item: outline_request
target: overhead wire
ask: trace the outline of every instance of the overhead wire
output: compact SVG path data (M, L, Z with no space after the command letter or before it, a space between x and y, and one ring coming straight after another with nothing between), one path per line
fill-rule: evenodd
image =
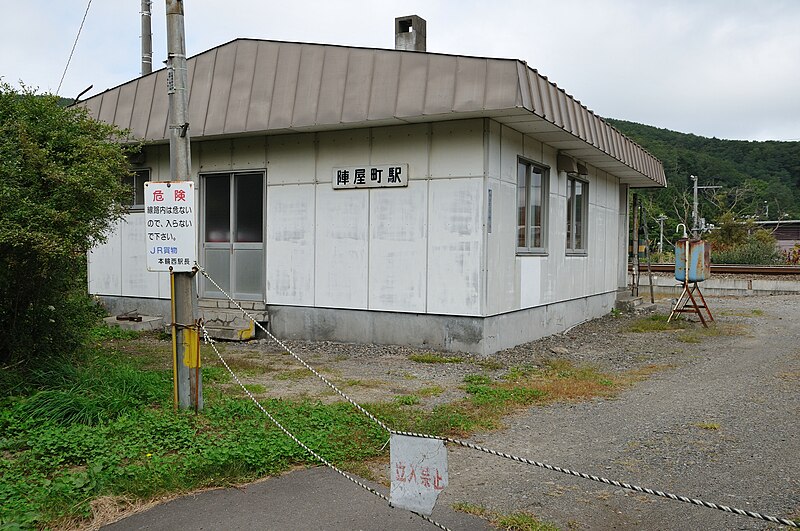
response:
M66 64L56 91L56 95L59 93L67 72L70 64L80 36L86 20L92 1L93 0L88 0L87 6L85 11L78 31L70 53Z

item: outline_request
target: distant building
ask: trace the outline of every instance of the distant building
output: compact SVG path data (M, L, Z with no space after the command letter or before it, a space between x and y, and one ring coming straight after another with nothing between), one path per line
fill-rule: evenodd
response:
M247 306L280 337L420 345L487 354L556 332L611 311L619 288L626 285L629 188L666 186L662 164L523 61L427 53L399 38L404 50L370 49L317 44L238 39L191 57L188 62L192 171L199 195L199 255L202 266L232 295ZM89 253L89 291L101 297L113 312L132 310L169 315L168 274L146 272L144 216L140 191L134 206L108 242ZM83 102L94 117L129 130L146 143L134 180L138 191L144 180L169 181L167 71L162 69L101 93ZM245 328L220 292L201 278L199 284L200 310L211 325ZM400 33L410 24L397 24Z
M776 240L779 248L783 251L793 249L797 246L800 246L800 220L784 220L782 221L761 221L754 223L758 226L762 227L772 233Z

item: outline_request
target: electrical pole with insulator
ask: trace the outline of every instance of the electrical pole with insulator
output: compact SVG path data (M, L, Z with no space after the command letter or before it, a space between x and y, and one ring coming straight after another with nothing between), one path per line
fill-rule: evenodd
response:
M188 111L187 66L185 48L184 5L183 0L166 0L167 36L167 77L169 101L170 159L170 181L191 181ZM203 406L202 381L200 366L198 328L196 318L196 301L195 271L171 272L173 317L174 369L176 403L179 408L200 410Z

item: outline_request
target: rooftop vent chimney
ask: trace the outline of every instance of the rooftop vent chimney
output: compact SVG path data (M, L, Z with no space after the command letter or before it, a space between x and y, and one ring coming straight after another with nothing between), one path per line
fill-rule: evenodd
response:
M426 21L417 15L412 15L408 16L395 18L395 50L412 51L426 52Z

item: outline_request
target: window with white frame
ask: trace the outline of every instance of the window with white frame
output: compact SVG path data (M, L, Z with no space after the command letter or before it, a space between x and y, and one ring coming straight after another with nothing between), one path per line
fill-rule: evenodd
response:
M535 253L542 254L546 253L547 196L548 168L520 158L518 162L518 171L517 190L518 216L517 249L518 253Z
M131 171L129 175L123 177L123 184L131 188L131 192L130 199L127 205L131 211L144 210L144 183L150 180L150 169L137 169Z
M567 176L567 216L566 247L567 253L578 254L585 254L587 251L586 222L588 214L588 183L571 176Z

